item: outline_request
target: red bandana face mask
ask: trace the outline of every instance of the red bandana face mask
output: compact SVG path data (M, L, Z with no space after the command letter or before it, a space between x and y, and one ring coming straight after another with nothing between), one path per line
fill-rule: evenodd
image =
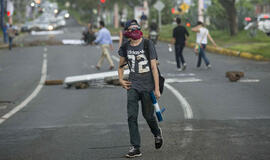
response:
M126 31L124 32L124 36L128 37L126 38L132 38L130 39L136 40L140 39L143 35L143 34L140 30L136 30L134 31Z

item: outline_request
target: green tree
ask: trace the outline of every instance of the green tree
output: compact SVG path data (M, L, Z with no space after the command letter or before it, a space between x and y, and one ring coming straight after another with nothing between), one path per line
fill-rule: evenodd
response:
M236 6L235 4L236 0L219 0L220 4L222 5L225 10L227 14L227 18L229 23L230 32L231 36L233 36L237 34L238 32L238 20Z

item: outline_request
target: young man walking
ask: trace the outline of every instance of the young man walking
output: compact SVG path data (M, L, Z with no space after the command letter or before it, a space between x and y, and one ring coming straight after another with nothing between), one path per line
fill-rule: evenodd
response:
M177 25L178 26L174 28L173 33L172 46L174 43L175 47L175 57L177 65L177 71L181 71L186 69L186 63L184 58L183 53L182 53L186 43L187 39L189 35L188 31L187 30L184 26L181 25L181 19L179 18L176 19ZM182 64L183 70L181 67Z
M197 26L193 27L192 30L194 32L196 32L196 43L200 45L200 47L198 55L197 67L198 69L201 65L201 59L203 59L208 69L211 68L211 65L207 57L206 58L205 49L206 47L208 42L207 39L209 38L212 43L215 47L217 46L215 42L211 36L207 28L205 28L203 23L199 21L197 22Z
M149 126L154 137L155 148L158 149L162 146L163 142L161 130L158 125L156 118L154 115L154 108L151 101L150 92L154 91L154 93L157 99L160 97L159 84L159 79L157 65L157 56L156 51L154 45L151 41L142 38L143 33L140 31L140 27L136 20L131 20L126 23L126 27L127 31L123 35L131 40L121 46L118 52L120 56L120 60L119 64L118 73L120 83L127 91L127 108L128 122L130 137L130 142L132 147L126 155L127 158L132 158L141 156L142 154L140 150L141 142L137 119L138 115L139 106L138 102L141 101L142 109L142 113ZM128 81L123 79L123 67L125 64L129 64L130 72L129 76ZM146 50L146 45L148 45Z
M109 48L113 51L112 41L110 32L106 27L105 29L105 25L103 21L100 21L100 29L98 33L98 35L95 41L93 42L96 44L100 44L102 49L102 54L96 66L96 67L98 70L100 69L103 62L104 58L108 58L107 59L110 65L110 68L108 69L112 70L114 67L114 65L110 55Z

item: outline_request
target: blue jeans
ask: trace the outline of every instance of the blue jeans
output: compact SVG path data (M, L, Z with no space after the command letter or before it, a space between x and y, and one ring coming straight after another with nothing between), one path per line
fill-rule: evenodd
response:
M207 67L210 63L208 59L205 54L205 52L206 44L201 44L200 51L198 57L197 67L200 67L201 65L201 59L203 59Z
M139 100L141 100L142 112L143 116L147 122L150 128L153 135L156 136L161 135L160 129L159 129L156 118L154 115L154 109L149 92L140 92L132 88L127 91L127 106L128 122L130 137L130 144L136 148L140 148L140 144L141 142L137 119L138 118L139 104L138 105Z
M175 55L177 66L177 68L181 68L181 67L180 60L183 65L185 62L184 58L182 53L185 46L183 45L176 44L175 47Z

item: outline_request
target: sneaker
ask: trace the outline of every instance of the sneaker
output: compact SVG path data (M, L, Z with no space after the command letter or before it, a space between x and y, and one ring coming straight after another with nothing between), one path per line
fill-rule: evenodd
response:
M142 156L142 152L141 154L140 149L132 147L131 147L129 151L126 155L127 158L133 158Z
M160 129L159 127L160 131L160 135L156 136L155 139L155 147L156 149L160 149L163 144L163 140L161 127Z
M208 66L207 64L207 69L211 69L212 67L210 63Z
M183 65L183 70L185 70L187 65L185 62Z
M177 71L180 72L183 70L180 68L178 68Z

